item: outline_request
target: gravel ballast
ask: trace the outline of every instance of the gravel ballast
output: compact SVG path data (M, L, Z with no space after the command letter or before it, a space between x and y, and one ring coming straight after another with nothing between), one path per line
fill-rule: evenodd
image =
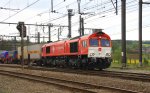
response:
M62 93L62 89L59 87L54 86L42 83L35 82L31 81L33 82L27 80L15 78L11 77L5 76L0 75L0 93ZM64 90L63 89L64 93L72 93L71 91Z
M108 85L114 87L122 88L125 89L129 89L137 91L146 93L150 93L150 83L148 82L143 82L137 81L127 80L115 78L105 77L94 76L74 74L69 73L57 72L47 71L31 70L24 69L24 70L17 68L8 68L4 67L6 68L2 67L4 68L0 68L1 69L9 70L19 72L28 73L36 75L40 75L49 77L53 77L58 78L70 80L81 82L91 83L94 84L108 86ZM47 93L53 93L51 92L44 92ZM41 91L40 93L42 93Z

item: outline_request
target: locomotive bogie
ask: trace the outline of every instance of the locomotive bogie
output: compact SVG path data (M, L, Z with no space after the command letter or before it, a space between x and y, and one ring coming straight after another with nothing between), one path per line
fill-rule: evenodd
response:
M89 58L89 63L90 67L94 68L93 67L95 68L102 69L108 68L111 64L111 62L109 58Z

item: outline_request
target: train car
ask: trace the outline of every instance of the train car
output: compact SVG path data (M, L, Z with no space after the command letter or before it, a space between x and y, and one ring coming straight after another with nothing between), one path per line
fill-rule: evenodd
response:
M0 59L2 60L0 60L1 62L2 63L8 63L8 51L4 50L5 51L1 51L0 55Z
M39 61L41 58L41 48L43 44L36 44L34 45L24 46L24 63L27 64L28 64L28 60L30 59L31 64L35 64L35 63L39 65ZM18 47L18 59L21 60L21 47Z
M5 50L0 50L0 63L3 63L2 56L2 52Z
M24 46L24 47L23 51L24 49L23 53L23 57L25 61L24 62L26 65L27 63L28 55L27 50L27 46ZM19 47L17 48L18 54L19 65L21 62L21 47Z
M30 58L31 64L35 64L40 65L39 62L41 58L41 48L43 44L38 44L34 45L29 45L27 49L29 49L27 51L29 57L30 55Z
M65 66L74 67L85 68L94 69L92 68L104 69L109 67L111 63L111 49L112 45L111 44L111 40L109 36L105 33L101 31L100 32L96 32L90 35L89 35L78 37L73 38L68 40L55 42L49 43L42 46L42 59L44 59L44 61L49 63L53 65L60 66Z
M13 51L8 51L8 55L9 63L16 64L18 64L18 51L16 50L11 50Z

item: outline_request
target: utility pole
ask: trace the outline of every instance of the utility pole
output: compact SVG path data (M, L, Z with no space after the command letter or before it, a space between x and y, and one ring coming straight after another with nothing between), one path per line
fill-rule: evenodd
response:
M40 32L38 32L38 44L40 44Z
M141 67L142 65L142 0L139 0L139 61Z
M69 33L68 34L68 38L71 38L71 16L73 16L72 11L72 9L68 9L68 29Z
M43 42L45 42L45 36L43 36Z
M51 0L51 12L55 12L53 10L53 0Z
M28 67L30 67L31 66L30 61L30 54L28 50L29 43L30 41L29 40L29 36L27 36L27 47L28 59Z
M24 23L22 23L21 28L22 28L21 33L22 33L21 36L21 55L22 65L22 69L24 69L24 44L23 33L23 29Z
M118 15L118 0L116 0L116 15Z
M121 31L122 29L122 50L121 54L122 58L122 67L126 67L126 0L121 0L121 4L122 8L121 10L122 14L121 13L122 17L121 18L122 27Z
M49 43L51 40L51 30L52 24L50 23L48 27L49 35Z
M81 17L80 6L81 0L77 0L78 5L78 9L79 19L79 31L80 37L82 35L81 30Z
M81 18L81 30L83 36L84 34L84 18Z
M59 35L59 27L58 30L58 42L60 40Z
M28 35L27 37L27 44L28 46L30 42L29 37Z
M16 51L16 36L14 36L14 48Z
M143 2L143 0L139 0L139 65L142 66L142 4L150 4L150 2Z

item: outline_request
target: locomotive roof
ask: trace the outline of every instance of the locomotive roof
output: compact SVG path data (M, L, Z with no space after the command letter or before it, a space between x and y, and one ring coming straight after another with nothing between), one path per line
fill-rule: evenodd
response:
M106 34L104 32L100 31L98 32L97 32L87 35L89 34L82 36L77 36L69 39L72 40L77 39L81 37L90 36L94 34Z
M85 37L89 38L87 37L95 35L97 34L101 34L99 35L106 34L104 32L100 31L98 32L97 32L87 35L89 34L87 34L83 36L78 36L71 38L69 38L65 40L56 41L44 44L44 46L48 44L58 43L56 42L60 43L58 42L64 42L70 40L74 40L80 38L87 38Z
M77 36L69 39L72 40L77 39L83 36Z

